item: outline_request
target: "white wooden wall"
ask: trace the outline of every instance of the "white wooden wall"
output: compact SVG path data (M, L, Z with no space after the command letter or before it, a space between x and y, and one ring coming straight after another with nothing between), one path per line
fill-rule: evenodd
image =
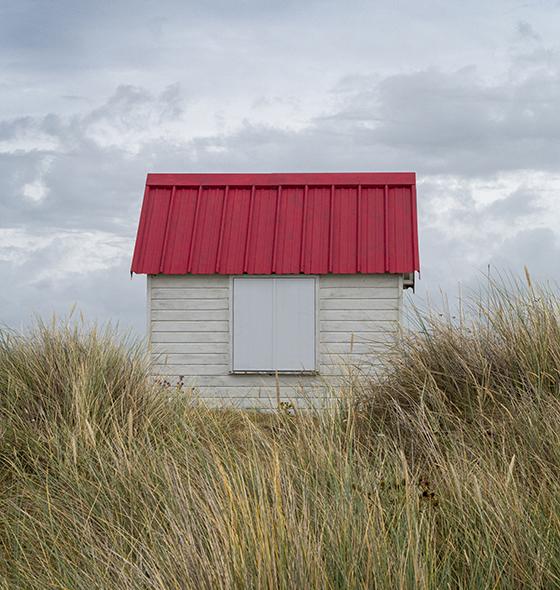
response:
M196 388L196 392L206 403L244 407L270 408L275 406L278 392L283 401L291 401L300 406L315 402L322 403L336 392L336 385L347 382L349 372L367 373L376 369L375 358L395 341L401 316L403 296L401 275L324 275L319 277L318 317L319 374L315 376L304 375L280 375L277 381L275 375L230 375L229 327L230 277L219 275L148 276L148 332L155 375L175 384L181 375L185 386Z

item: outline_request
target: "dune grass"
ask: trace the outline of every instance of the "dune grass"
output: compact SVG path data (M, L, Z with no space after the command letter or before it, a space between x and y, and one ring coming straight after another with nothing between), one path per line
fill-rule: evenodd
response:
M329 411L261 414L230 410L210 410L196 403L188 393L150 383L142 348L119 340L112 331L80 330L70 325L39 325L27 335L4 333L0 342L0 587L7 589L62 589L377 588L555 588L560 584L560 303L551 292L531 286L514 289L494 286L482 303L474 300L469 322L426 313L418 316L418 330L404 336L383 379L355 382L352 394Z

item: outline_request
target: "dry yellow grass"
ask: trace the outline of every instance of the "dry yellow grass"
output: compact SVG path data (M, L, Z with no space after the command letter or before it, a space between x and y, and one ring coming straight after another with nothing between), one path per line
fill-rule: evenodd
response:
M0 588L56 589L373 588L552 588L560 586L560 305L554 295L536 287L508 289L496 286L467 323L421 314L417 331L404 337L385 380L355 383L352 397L326 413L261 415L237 411L210 411L177 392L150 384L141 350L118 341L112 332L82 332L66 325L40 326L28 336L4 335L0 348Z

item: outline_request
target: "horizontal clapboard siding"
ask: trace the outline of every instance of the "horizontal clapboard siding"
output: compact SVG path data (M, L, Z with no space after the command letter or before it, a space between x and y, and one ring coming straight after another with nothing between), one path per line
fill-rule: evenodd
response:
M246 392L265 387L276 389L276 380L274 375L252 374L239 374L233 375L229 374L216 376L202 375L193 376L185 373L173 370L165 375L171 384L176 384L180 376L183 377L183 384L189 387L198 388L205 387L209 389L216 387L240 387ZM324 386L329 385L322 376L318 375L312 376L305 376L294 374L289 375L280 375L278 379L278 387L297 390L311 386ZM161 372L158 376L164 376ZM238 395L244 395L242 392Z
M183 354L220 353L228 354L229 350L229 346L227 342L215 342L199 343L185 342L173 343L168 342L164 343L152 343L152 354Z
M317 347L319 375L302 375L230 374L230 313L229 304L230 277L217 275L193 276L151 276L148 283L149 329L154 376L173 385L180 380L185 388L191 388L193 395L207 403L243 407L274 407L278 398L282 401L293 401L302 406L326 403L356 372L373 373L379 369L382 356L390 349L397 336L402 302L402 278L395 275L329 275L319 277L317 309Z
M170 353L167 352L159 354L159 362L169 365L178 365L187 366L192 364L203 365L220 365L225 368L227 373L229 358L228 352L222 353L215 352L207 353L202 353L198 352L190 353Z
M221 364L175 364L157 364L152 365L152 369L155 375L191 376L193 377L204 376L220 376L227 372L227 365ZM158 359L154 359L157 363Z
M172 332L168 331L158 332L154 332L152 325L151 342L155 343L228 343L229 339L229 335L228 332L207 332L203 331L193 332Z
M377 310L355 309L350 309L321 309L321 319L324 321L335 321L339 322L348 321L361 322L370 321L374 322L379 321L395 321L395 314L398 310L398 308L391 310Z
M171 321L175 322L180 321L201 321L205 322L210 321L227 321L229 313L227 309L222 310L202 309L191 309L187 310L152 310L152 320Z
M227 300L228 296L228 291L227 287L224 288L211 287L207 288L154 288L152 292L152 297L154 300L193 299L198 300L202 299L213 300ZM157 277L152 277L152 284L157 284Z
M344 332L354 334L365 334L369 332L382 333L390 332L395 330L395 320L371 321L361 321L341 320L337 321L321 320L320 325L320 332ZM395 312L394 314L396 318L399 314Z
M398 333L402 294L402 283L399 276L391 275L378 275L344 276L329 275L321 277L319 289L319 343L320 373L325 377L355 373L372 374L379 371L383 357L390 349Z
M152 323L152 332L159 332L228 332L228 321L206 321L202 319L191 321L159 321L153 318Z
M228 310L228 303L227 298L211 299L199 299L191 298L189 299L156 299L153 301L152 310L174 310L178 311L191 310Z
M222 408L253 409L258 408L264 410L272 410L276 409L276 397L267 397L263 396L257 397L246 397L203 397L204 405L214 408ZM301 408L304 402L306 408L313 407L323 408L334 403L336 398L328 398L315 396L315 398L311 397L304 400L291 397L281 397L279 402L295 402L296 407Z
M157 283L157 288L184 289L192 290L198 288L202 289L215 288L228 289L229 281L228 277L221 275L165 275L161 276L155 276L151 279Z
M350 310L354 311L365 310L369 311L374 310L394 310L398 309L398 301L393 298L381 299L365 299L355 298L357 299L341 298L332 299L326 298L321 301L322 309L325 310Z
M335 355L359 354L368 355L377 355L385 352L389 349L387 343L376 343L378 344L366 343L351 338L347 341L338 343L321 343L319 349L321 353Z
M395 297L395 287L377 287L370 283L370 286L362 287L334 287L326 286L321 289L321 297L327 299L390 299ZM321 283L328 281L329 275L323 277L326 280ZM370 275L373 277L376 275Z
M286 386L275 387L267 386L258 386L246 389L246 394L248 397L261 398L269 398L274 400L278 393L281 399L297 399L303 397L329 396L328 391L324 386L316 385L318 386L308 386L301 388ZM223 386L214 386L212 387L204 386L196 388L196 392L203 398L210 397L219 397L223 398L240 397L239 388Z
M389 344L395 340L395 335L391 332L358 332L347 331L343 332L321 332L320 337L320 343L346 343L355 342Z

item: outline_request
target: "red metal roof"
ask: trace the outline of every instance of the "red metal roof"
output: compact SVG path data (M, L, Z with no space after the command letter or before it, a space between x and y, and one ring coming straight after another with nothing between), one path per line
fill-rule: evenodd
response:
M148 174L132 264L131 272L149 274L302 274L406 273L419 270L415 173L326 173L322 174Z

